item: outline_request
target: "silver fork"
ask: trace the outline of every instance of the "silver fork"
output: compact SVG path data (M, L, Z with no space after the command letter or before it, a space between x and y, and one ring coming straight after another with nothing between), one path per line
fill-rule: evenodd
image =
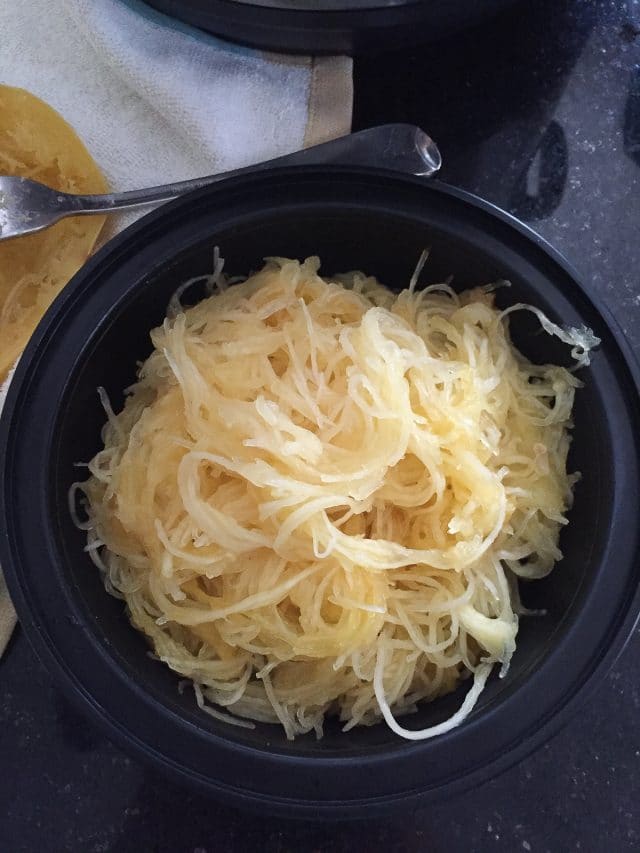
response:
M343 165L376 166L425 177L433 175L441 167L441 157L436 144L426 133L416 126L407 124L387 124L346 136L287 155L247 167L214 175L135 191L98 195L78 195L56 191L40 183L24 178L0 175L0 240L17 237L45 229L66 216L102 214L124 209L165 202L188 192L228 178L282 166L339 164Z

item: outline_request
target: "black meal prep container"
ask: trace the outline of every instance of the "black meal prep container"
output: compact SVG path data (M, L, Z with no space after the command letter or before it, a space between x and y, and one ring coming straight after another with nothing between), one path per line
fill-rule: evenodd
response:
M624 339L604 309L595 305L561 257L530 230L486 202L435 181L399 176L386 171L336 167L281 169L222 182L161 207L111 241L75 276L41 322L18 366L0 424L0 557L21 624L47 669L65 691L126 750L183 781L233 803L284 816L344 818L386 813L479 785L538 746L558 728L609 669L632 630L638 614L638 500L640 419L637 366ZM84 536L72 523L67 506L67 490L80 473L73 463L89 459L97 450L104 416L95 388L105 386L117 410L135 373L135 363L150 353L149 329L162 321L168 301L179 282L211 269L213 246L219 246L231 273L248 273L267 255L321 256L325 274L359 267L397 289L406 284L423 247L432 250L422 278L425 283L453 275L456 288L508 278L513 286L498 290L499 303L531 302L558 323L592 328L601 339L576 400L570 467L583 473L561 544L565 556L548 578L522 586L525 605L546 609L546 615L522 618L517 650L506 679L494 674L471 716L458 729L426 742L406 742L381 724L344 733L331 721L321 742L310 735L289 743L279 727L259 724L253 732L222 724L197 710L191 690L179 695L177 675L149 656L146 640L129 625L121 602L106 594L98 573L83 550ZM511 316L514 341L531 359L568 363L567 348L545 334L527 311ZM460 705L465 685L453 695L428 704L402 722L416 728L440 722Z
M514 4L517 0L145 0L148 5L163 13L216 35L254 47L282 52L320 54L353 54L394 50L412 44L427 43L470 27Z

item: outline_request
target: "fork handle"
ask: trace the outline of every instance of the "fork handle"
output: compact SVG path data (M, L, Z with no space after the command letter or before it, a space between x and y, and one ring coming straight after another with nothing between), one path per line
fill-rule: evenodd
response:
M342 165L375 166L427 177L436 173L441 166L441 158L436 144L418 127L408 124L387 124L358 132L290 154L242 168L213 175L139 190L99 195L69 195L70 210L74 215L83 214L108 213L118 209L130 208L170 201L186 192L204 187L216 182L229 178L283 166L338 164Z

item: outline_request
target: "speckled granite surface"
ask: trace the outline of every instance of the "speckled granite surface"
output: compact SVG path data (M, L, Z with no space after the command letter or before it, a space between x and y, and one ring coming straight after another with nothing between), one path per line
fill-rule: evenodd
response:
M209 853L216 851L386 851L466 853L473 851L623 851L640 849L640 638L636 633L611 675L570 726L529 759L474 792L397 819L354 826L305 826L247 816L175 787L125 756L64 702L40 666L23 635L18 630L0 667L0 853L54 851ZM607 304L636 348L640 345L640 2L619 0L525 0L518 10L463 38L406 55L363 60L356 64L356 128L391 120L411 120L423 125L440 143L445 159L443 178L487 197L528 221L570 259L589 285Z

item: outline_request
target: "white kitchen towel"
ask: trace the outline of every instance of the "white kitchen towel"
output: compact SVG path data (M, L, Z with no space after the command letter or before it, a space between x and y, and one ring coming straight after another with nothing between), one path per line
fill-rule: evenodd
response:
M24 88L48 102L75 128L115 190L131 189L224 171L283 154L342 135L350 131L352 100L351 59L344 57L311 58L276 55L234 45L167 18L137 0L0 0L0 83ZM4 648L15 617L7 609L5 585L0 581L0 655ZM109 220L106 236L141 213Z

